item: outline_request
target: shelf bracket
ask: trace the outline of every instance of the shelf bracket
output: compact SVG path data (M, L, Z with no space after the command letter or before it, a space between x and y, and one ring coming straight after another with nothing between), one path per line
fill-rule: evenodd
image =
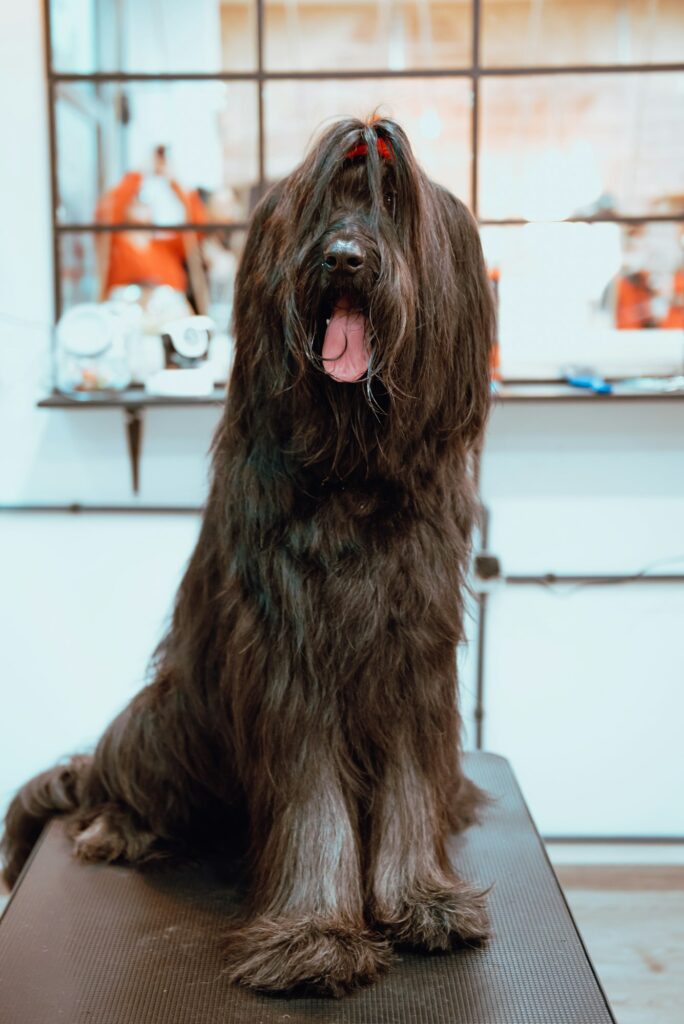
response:
M132 489L135 495L139 493L139 480L140 458L142 443L143 416L140 408L128 406L125 409L125 415L128 451L131 469Z

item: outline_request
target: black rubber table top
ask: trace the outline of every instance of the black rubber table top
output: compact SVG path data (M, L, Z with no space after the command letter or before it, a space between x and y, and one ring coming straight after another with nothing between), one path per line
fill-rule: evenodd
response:
M473 779L495 797L482 822L451 842L453 857L464 876L485 886L495 883L489 898L494 934L488 948L431 955L406 953L378 983L340 1000L270 997L230 986L221 972L219 938L235 896L209 865L141 874L125 867L77 864L57 820L46 829L0 923L0 1023L7 1024L298 1024L304 1022L343 1024L609 1024L613 1018L507 761L487 753L467 756L466 769Z

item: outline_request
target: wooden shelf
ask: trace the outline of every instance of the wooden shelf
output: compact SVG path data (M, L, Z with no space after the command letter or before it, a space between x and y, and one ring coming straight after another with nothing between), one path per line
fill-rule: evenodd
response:
M216 387L211 395L195 396L165 396L150 394L143 387L139 386L120 391L95 391L70 394L54 391L37 403L39 408L69 410L120 409L124 412L127 443L131 469L132 490L136 495L139 491L140 469L144 410L148 408L165 408L222 406L225 401L225 388Z
M132 486L134 493L139 492L140 457L142 442L143 412L147 408L220 407L225 401L225 387L216 387L211 395L199 396L163 396L150 394L141 386L121 391L98 391L70 394L55 391L37 403L39 408L69 410L120 409L124 412L128 448L131 466ZM493 396L495 404L522 403L552 403L565 402L590 403L639 402L670 402L684 400L684 391L667 393L655 392L640 392L597 394L588 390L571 387L561 382L545 381L508 381L499 383Z
M604 403L627 402L680 401L684 399L684 391L663 392L655 391L646 391L614 392L606 394L598 394L588 389L573 387L562 382L503 381L499 384L493 394L494 403L542 402L547 403L554 402Z
M211 395L201 396L164 396L149 394L142 386L121 391L85 392L81 394L68 394L55 391L37 403L39 408L69 409L120 408L130 410L159 407L189 407L222 405L225 400L225 387L216 387ZM608 394L597 394L587 389L572 387L562 382L542 381L504 381L498 384L493 396L495 403L524 402L589 402L680 401L684 399L684 391L666 392L650 391L616 392Z
M216 387L211 395L193 396L166 396L150 394L142 387L135 387L120 391L94 391L70 394L55 391L37 403L39 408L68 409L123 408L121 409L137 410L149 407L187 407L224 404L225 398L225 388Z

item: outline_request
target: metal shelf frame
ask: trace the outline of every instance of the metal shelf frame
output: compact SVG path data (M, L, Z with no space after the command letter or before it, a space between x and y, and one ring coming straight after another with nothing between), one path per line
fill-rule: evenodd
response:
M253 71L171 72L100 71L89 73L56 71L52 60L50 0L43 0L45 25L45 58L49 119L51 176L51 201L54 275L53 284L55 320L61 315L60 264L59 240L62 234L78 232L113 232L129 230L131 225L75 224L59 223L57 215L59 202L57 167L56 98L60 84L77 83L177 82L254 82L257 89L257 142L258 170L257 193L262 194L268 184L265 171L267 141L265 137L264 86L271 81L298 81L437 78L469 79L472 85L470 196L469 201L472 212L483 226L517 226L528 222L520 218L482 219L479 214L479 183L480 81L487 78L544 77L563 75L606 75L684 73L684 62L522 65L486 66L481 60L482 0L472 0L471 63L460 67L389 69L370 68L355 70L340 69L301 71L268 70L264 56L265 20L265 0L253 0L256 14L255 67ZM629 225L657 222L677 222L684 219L683 211L681 215L607 216L572 217L566 220L573 223L599 223L608 222ZM234 223L163 225L170 230L234 231L245 229L245 222Z
M54 391L38 403L38 408L68 410L119 409L123 410L131 470L132 491L136 495L139 491L144 415L145 409L164 408L177 408L219 407L224 404L226 395L225 388L216 387L210 396L161 396L148 393L141 386L120 392L85 392L78 396ZM542 403L546 405L559 403L604 404L646 402L680 402L684 400L684 392L658 393L596 394L590 391L571 387L561 382L509 382L503 383L493 396L494 405Z

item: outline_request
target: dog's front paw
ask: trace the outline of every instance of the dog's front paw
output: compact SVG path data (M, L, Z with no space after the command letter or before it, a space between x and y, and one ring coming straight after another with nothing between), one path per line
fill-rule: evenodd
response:
M449 949L459 945L480 945L490 936L489 920L486 908L486 893L465 885L449 888L422 888L404 899L392 910L377 908L375 918L377 926L396 944L417 947L433 951Z
M370 983L391 961L391 948L383 937L361 928L357 929L316 918L283 919L260 917L231 932L226 938L224 949L227 962L226 971L231 981L258 990L275 992L300 989L338 997L358 986Z
M153 859L158 856L155 847L156 837L151 833L134 826L124 813L103 811L99 814L85 827L80 830L73 826L71 830L74 841L73 852L78 859L88 862L104 861L111 862L123 860L133 863Z

